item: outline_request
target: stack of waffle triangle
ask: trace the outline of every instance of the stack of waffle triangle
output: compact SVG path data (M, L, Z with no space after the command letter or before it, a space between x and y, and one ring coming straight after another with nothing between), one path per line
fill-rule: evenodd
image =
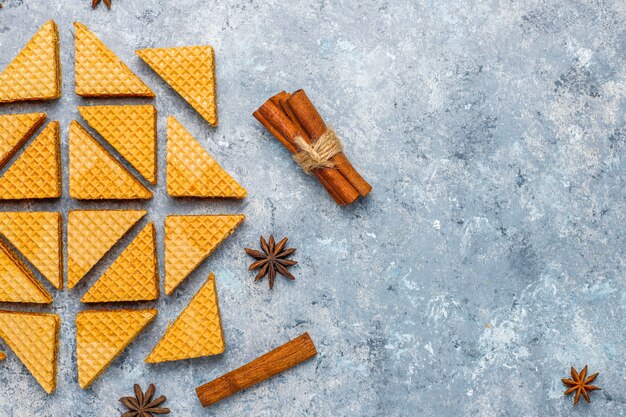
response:
M152 184L156 184L156 171L157 167L156 158L156 108L151 105L124 105L120 106L79 106L79 111L91 127L95 129L124 158L145 178Z
M62 222L61 213L57 212L0 212L0 233L36 268L59 290L63 285L62 270L62 233L61 226Z
M61 180L60 135L58 122L54 121L49 123L43 130L24 151L8 168L0 180L0 199L34 199L57 198L61 196L62 189Z
M52 302L52 297L35 277L31 271L17 256L7 244L0 240L0 302L48 304Z
M94 200L123 199L148 199L152 197L152 193L148 190L118 161L87 132L78 122L74 121L70 124L69 138L70 180L70 196L75 199Z
M159 296L159 289L154 224L150 223L146 226L96 282L83 297L81 301L87 303L143 301L156 300Z
M0 115L0 167L4 165L43 123L46 118L46 113L29 113L25 114L14 114Z
M68 287L72 289L114 245L123 236L145 215L147 211L117 210L75 210L69 212L67 230L68 266Z

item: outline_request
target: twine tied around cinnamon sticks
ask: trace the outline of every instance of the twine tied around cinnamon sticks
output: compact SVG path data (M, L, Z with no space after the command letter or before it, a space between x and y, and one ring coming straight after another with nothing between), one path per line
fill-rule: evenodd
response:
M357 172L343 152L342 144L332 130L330 130L304 91L299 90L291 94L284 92L280 92L269 99L254 113L254 117L278 140L293 154L296 161L305 171L315 176L325 188L337 204L344 205L349 205L359 198L367 196L373 187Z
M340 140L332 129L327 129L325 133L317 140L311 144L305 141L303 137L297 136L294 140L300 149L300 151L293 155L293 158L298 164L307 174L312 175L314 170L322 168L334 168L335 166L331 159L336 155L343 152L343 147Z

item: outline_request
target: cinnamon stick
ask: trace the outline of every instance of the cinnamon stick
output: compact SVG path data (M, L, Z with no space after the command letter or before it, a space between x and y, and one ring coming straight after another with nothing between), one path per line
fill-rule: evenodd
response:
M307 332L297 338L267 353L247 364L220 377L195 389L202 406L206 407L249 387L265 380L315 356L317 351Z
M271 134L285 146L290 153L295 153L299 150L289 141L271 124L267 120L260 112L259 109L252 114Z
M291 94L283 94L279 99L279 104L283 110L296 126L300 132L300 135L309 143L311 142L311 138L306 131L291 108L288 103L288 99L293 95Z
M297 90L285 101L291 109L299 121L299 123L313 142L320 138L326 132L328 128L326 124L304 91L305 90ZM344 154L341 153L333 156L332 161L336 168L363 198L371 191L372 187L356 170Z
M289 98L290 96L290 94L285 92L286 91L282 91L271 97L268 99L276 105L280 107L280 102L282 99Z
M286 140L291 144L293 148L299 149L294 139L299 136L299 129L290 119L281 108L270 99L263 104L258 110L258 112L267 124L268 123ZM358 192L351 184L337 169L331 168L322 168L315 171L316 173L334 192L343 204L350 204L356 200L359 196Z

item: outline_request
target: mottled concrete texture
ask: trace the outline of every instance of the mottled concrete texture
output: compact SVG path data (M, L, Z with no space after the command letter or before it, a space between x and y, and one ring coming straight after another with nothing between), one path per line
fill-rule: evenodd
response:
M89 390L81 391L76 382L73 317L83 307L77 300L123 248L118 246L75 290L56 293L53 306L33 310L58 312L63 318L58 391L47 397L12 353L0 366L0 416L116 416L123 410L117 399L132 392L132 383L156 383L175 416L572 416L626 416L625 174L626 170L626 6L623 1L557 0L503 1L318 1L307 4L281 1L113 0L113 10L91 9L89 0L5 0L0 13L0 63L3 68L42 23L51 18L58 22L62 44L64 96L55 102L1 107L1 113L44 109L62 122L64 160L67 164L67 126L78 115L75 105L103 101L78 99L73 93L73 20L84 22L154 89L159 113L160 171L154 199L147 203L81 203L74 201L2 204L0 209L67 209L79 207L147 207L158 228L160 254L165 213L245 212L247 222L171 296L158 300L159 317ZM288 154L250 115L271 93L305 87L321 112L344 138L350 159L374 185L372 196L348 208L337 207L315 180L300 173ZM250 192L245 202L174 201L164 193L164 118L173 113ZM228 351L222 356L151 366L142 360L212 270L216 273ZM133 54L135 48L207 44L216 47L220 126L212 129ZM320 351L317 359L207 409L200 408L193 388L306 331L310 332ZM297 252L296 283L280 280L275 291L254 282L243 247L256 244L259 234L288 235ZM571 366L584 366L602 373L596 382L605 389L574 409L560 382ZM147 102L134 100L104 100L107 104Z

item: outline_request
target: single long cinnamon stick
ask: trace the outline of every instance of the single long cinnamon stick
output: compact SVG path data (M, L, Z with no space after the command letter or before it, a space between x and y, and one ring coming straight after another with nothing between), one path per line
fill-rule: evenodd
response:
M308 333L304 334L265 354L249 363L218 378L195 389L202 406L206 407L227 397L289 369L315 356L317 351Z
M310 138L315 141L327 131L328 127L304 91L305 90L297 90L287 99L287 103ZM363 197L367 195L371 191L372 187L356 170L344 154L341 153L332 158L333 164L358 192Z
M266 122L272 125L279 134L287 140L297 149L299 149L294 139L298 136L299 132L297 127L282 110L282 109L269 99L258 110L259 113ZM334 191L344 204L350 204L358 198L359 194L346 178L337 170L333 168L321 168L316 171L317 175L325 181Z

